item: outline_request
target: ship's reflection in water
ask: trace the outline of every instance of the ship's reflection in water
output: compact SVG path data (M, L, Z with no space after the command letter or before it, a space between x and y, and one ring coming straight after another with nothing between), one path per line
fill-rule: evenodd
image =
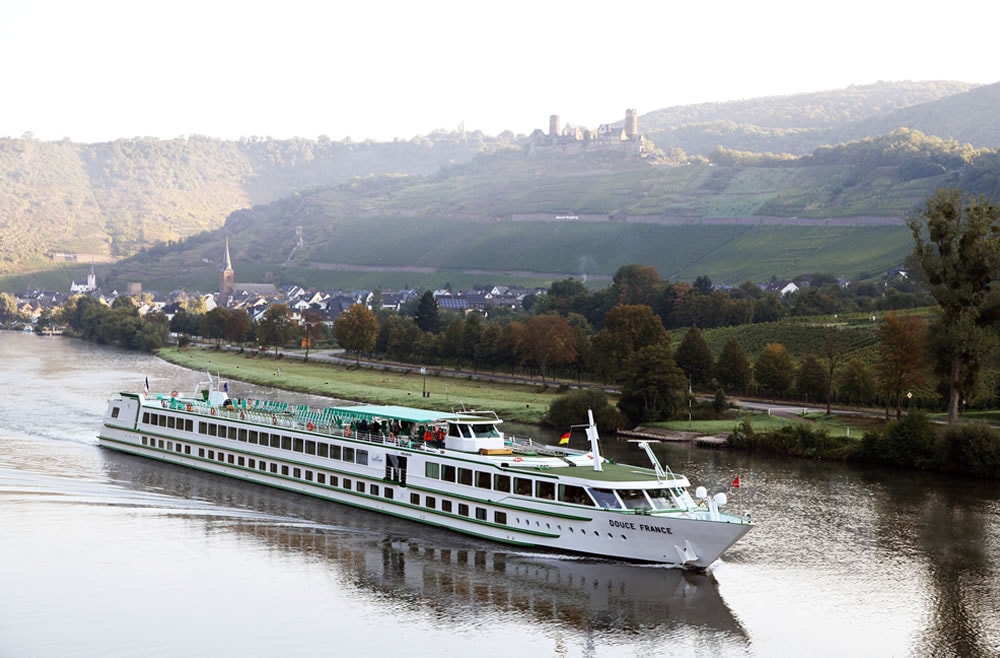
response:
M106 451L104 457L107 474L123 487L166 494L179 506L172 514L189 512L205 521L206 533L227 532L258 544L260 549L304 555L327 566L333 583L374 599L385 599L393 614L431 614L440 618L481 619L488 615L519 616L534 623L552 623L603 635L650 633L707 635L730 646L746 643L746 633L722 599L713 577L664 567L523 551L382 515Z

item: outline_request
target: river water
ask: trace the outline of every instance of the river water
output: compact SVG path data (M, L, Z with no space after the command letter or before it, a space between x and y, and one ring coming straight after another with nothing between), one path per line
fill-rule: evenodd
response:
M98 447L95 438L106 400L121 390L138 390L147 375L154 390L191 389L203 376L143 355L56 337L0 332L0 382L6 398L0 412L0 657L68 656L584 656L987 656L1000 654L1000 496L994 483L799 461L778 461L675 445L656 448L661 460L713 491L726 488L738 473L742 486L729 501L738 512L751 512L759 525L705 576L657 567L525 552L345 507L112 452ZM606 451L624 460L646 464L646 456L630 444L606 440ZM253 397L260 390L242 387L236 395Z

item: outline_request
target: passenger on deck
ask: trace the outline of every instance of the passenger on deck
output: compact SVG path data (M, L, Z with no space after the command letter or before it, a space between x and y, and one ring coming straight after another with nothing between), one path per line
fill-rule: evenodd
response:
M429 426L425 430L423 437L425 444L430 444L433 440L433 435Z
M442 428L438 427L435 433L435 438L436 444L439 449L444 447L444 431Z
M366 420L362 419L358 425L358 431L359 437L367 434L368 430L368 424Z

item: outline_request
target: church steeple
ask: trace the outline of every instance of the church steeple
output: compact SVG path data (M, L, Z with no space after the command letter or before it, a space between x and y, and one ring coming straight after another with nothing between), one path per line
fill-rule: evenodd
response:
M225 307L229 305L229 301L233 291L234 283L234 273L231 260L228 238L227 236L223 266L220 275L218 305Z

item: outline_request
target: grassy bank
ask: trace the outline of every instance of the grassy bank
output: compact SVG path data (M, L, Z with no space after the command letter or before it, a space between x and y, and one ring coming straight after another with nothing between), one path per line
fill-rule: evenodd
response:
M250 351L242 353L193 348L179 349L171 347L159 350L156 354L165 360L198 371L206 371L232 379L294 391L372 403L400 405L450 411L462 408L471 409L494 410L503 420L539 424L556 394L556 389L538 386L479 381L471 378L439 377L429 372L425 382L430 397L422 398L424 378L416 373L403 373L375 368L356 368L335 364L262 356Z
M849 415L827 415L819 413L791 416L774 415L766 413L755 413L735 412L725 418L714 420L676 420L649 424L649 426L658 427L675 431L690 431L706 434L729 434L746 419L750 421L752 428L758 432L772 432L788 426L805 425L813 429L826 431L831 437L850 437L860 440L865 431L883 428L886 423L884 419Z

